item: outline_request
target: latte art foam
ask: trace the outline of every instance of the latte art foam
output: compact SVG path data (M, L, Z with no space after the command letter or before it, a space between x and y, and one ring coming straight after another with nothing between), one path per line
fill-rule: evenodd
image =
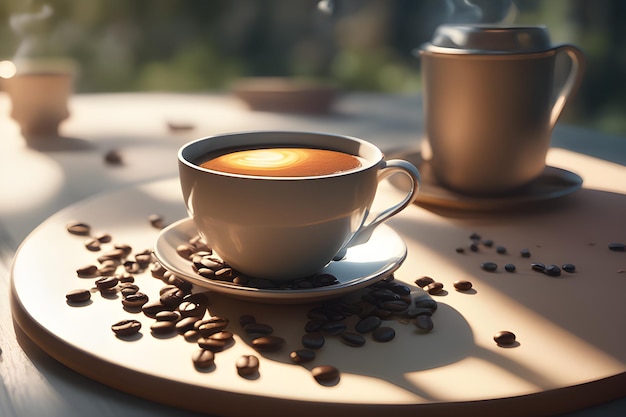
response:
M200 165L208 169L229 173L262 176L314 176L334 174L351 170L362 166L359 158L349 154L336 151L310 148L265 148L237 151L221 155L206 161Z

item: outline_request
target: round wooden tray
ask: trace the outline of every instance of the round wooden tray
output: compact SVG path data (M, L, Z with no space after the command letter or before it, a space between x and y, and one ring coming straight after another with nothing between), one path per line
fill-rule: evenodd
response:
M422 334L409 320L393 319L385 323L396 330L396 339L384 344L368 338L364 347L350 347L330 335L314 362L300 366L289 361L289 351L300 348L307 312L315 303L277 305L240 300L216 293L209 293L209 314L230 317L235 340L234 346L216 354L215 367L205 371L194 368L190 357L197 347L180 336L154 336L149 329L153 319L123 310L119 296L105 297L94 291L88 305L73 306L66 303L65 294L74 288L92 288L95 278L77 278L76 268L94 262L99 253L85 250L84 238L67 233L65 225L74 219L90 223L94 230L111 233L114 243L127 243L136 251L152 248L159 231L149 224L148 215L159 212L168 223L185 217L177 179L171 178L103 194L69 207L47 220L26 239L17 253L12 272L12 305L15 321L39 346L56 359L88 377L134 395L186 409L224 416L275 415L276 411L292 416L341 416L350 413L375 417L387 412L396 416L434 415L445 416L497 416L548 415L584 407L626 395L626 338L624 332L626 278L617 271L624 266L624 254L609 252L603 244L573 246L545 228L548 223L557 228L577 219L581 222L571 233L585 239L624 235L622 220L626 197L603 192L577 208L522 217L476 222L445 219L414 205L388 223L406 240L410 255L395 273L396 279L411 285L418 275L432 275L445 283L447 291L436 297L439 307L433 318L435 330ZM493 238L511 245L507 260L519 263L517 274L483 272L476 265L496 255L484 247L480 253L455 254L454 247L466 244L471 229L478 226ZM256 352L237 321L243 313L274 326L274 333L288 341L282 350L271 353ZM577 262L578 272L556 280L522 268L522 262L511 248L534 241L533 254L551 262ZM140 336L131 340L118 339L109 328L114 322L131 318L143 322ZM260 357L260 373L252 379L237 375L235 360L245 353ZM341 372L340 381L329 386L317 383L310 373L312 367L323 364L336 366ZM136 284L154 300L164 283L147 272L136 274ZM491 336L503 328L516 332L519 344L509 348L498 347ZM452 289L453 280L471 278L475 290L463 294ZM599 210L597 224L583 223L588 210ZM390 187L382 192L383 198L394 198L396 190Z

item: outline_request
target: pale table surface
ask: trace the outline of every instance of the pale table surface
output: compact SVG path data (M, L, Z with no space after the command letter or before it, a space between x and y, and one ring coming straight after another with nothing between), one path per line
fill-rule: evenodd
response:
M61 209L95 194L151 180L176 176L176 151L183 143L196 138L229 131L262 130L299 130L329 132L361 137L387 150L418 146L422 138L421 104L418 97L365 94L351 94L341 97L333 114L326 116L291 115L248 111L240 102L228 95L128 94L76 95L71 102L71 116L61 127L61 138L52 143L42 143L35 148L26 146L17 126L8 116L10 105L6 96L0 94L0 250L0 346L0 415L4 417L29 416L103 416L114 415L179 416L196 414L165 406L120 392L84 377L54 360L28 338L13 322L9 302L11 260L16 249L40 223ZM550 164L575 171L584 177L584 189L626 194L626 139L570 126L557 126L548 160ZM568 417L621 416L626 415L626 397L607 403L569 413ZM104 154L113 149L119 150L124 159L124 166L112 167L103 163ZM191 129L172 130L167 124L188 125ZM482 218L476 226L490 223ZM616 329L623 337L624 328Z

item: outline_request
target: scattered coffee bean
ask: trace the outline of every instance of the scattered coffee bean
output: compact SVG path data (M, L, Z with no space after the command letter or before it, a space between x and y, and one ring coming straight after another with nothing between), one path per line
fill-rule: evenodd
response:
M183 301L178 305L177 310L181 315L183 317L187 317L191 316L198 317L203 317L206 310L206 306L192 301L187 301L186 302L184 298Z
M201 337L197 339L197 343L201 348L213 351L214 352L218 352L223 351L227 347L232 344L233 340L232 338L228 339L219 338L215 338L211 337L212 335L208 337Z
M444 284L436 281L429 284L424 288L429 294L434 295L442 293L444 288Z
M303 346L309 349L318 349L322 347L325 343L325 339L324 335L320 332L309 332L311 333L306 333L302 336L301 341Z
M454 250L456 250L456 252L461 254L465 252L465 249L462 247L458 247Z
M300 349L291 352L290 355L291 360L295 363L304 363L309 362L314 360L316 356L316 354L313 350L305 349Z
M162 216L158 214L153 214L149 215L148 219L150 223L154 228L161 229L164 227L164 220Z
M76 289L70 291L66 293L66 300L71 304L76 304L83 303L90 300L91 294L89 290L85 289Z
M194 365L198 368L208 368L214 366L215 353L208 349L203 349L201 348L197 350L192 354L192 361Z
M104 156L104 160L106 164L114 166L116 165L120 165L123 163L123 159L121 154L118 150L114 149L107 151Z
M98 273L98 267L95 265L86 265L82 267L81 267L76 270L77 275L80 277L93 277L97 275Z
M167 306L173 307L177 307L182 301L184 296L184 292L178 288L173 289L166 292L160 296L160 302Z
M186 332L193 330L198 337L200 336L200 332L195 328L195 324L201 320L196 317L191 316L185 317L180 319L176 324L176 331L180 334L186 334Z
M507 252L507 251L506 247L500 245L496 247L496 252L499 254L506 254Z
M130 283L122 283L119 288L120 292L121 293L123 297L127 297L129 295L137 293L139 291L139 287L137 285Z
M563 264L561 268L565 271L569 273L572 273L576 271L576 268L574 264L568 263L567 264Z
M187 342L196 343L198 342L196 341L200 338L200 334L194 329L190 329L182 333L184 338ZM177 330L178 332L178 327Z
M475 241L480 241L481 239L481 235L475 232L474 232L469 236L470 240Z
M123 306L130 309L139 309L143 307L149 302L149 297L145 293L139 292L134 293L123 296L122 301L121 300ZM155 317L160 311L156 311L153 316Z
M343 342L350 346L357 347L363 346L364 345L366 341L362 334L354 332L344 332L340 334L343 341Z
M96 252L101 250L101 242L97 239L88 239L84 244L86 249L90 251Z
M479 251L479 247L477 243L471 243L469 247L472 252L477 252Z
M311 372L313 376L318 382L323 383L327 383L335 381L340 377L340 372L336 367L329 365L320 365L312 368Z
M155 321L150 327L151 332L156 335L164 335L176 332L175 331L175 323L170 321Z
M417 328L423 331L428 332L432 331L434 327L434 324L430 315L424 314L422 315L418 315L415 319L415 324Z
M530 258L531 256L531 251L530 253L529 249L523 249L519 251L521 252L520 253L521 257L526 258Z
M458 280L453 283L455 289L461 291L467 291L471 289L472 289L473 285L470 281L464 280Z
M489 239L484 239L486 240L482 240L482 244L486 247L492 247L494 244L493 240Z
M130 320L123 320L116 323L111 326L111 330L118 336L129 336L138 333L141 328L141 323L137 320L132 319Z
M255 323L257 322L249 324L244 327L244 331L249 335L256 337L265 335L269 335L273 333L273 329L270 325L262 323Z
M514 344L516 340L516 336L513 332L507 331L498 331L493 337L494 341L499 345L510 345Z
M99 291L110 289L114 287L118 284L119 281L117 277L111 276L107 276L99 278L94 282Z
M210 336L211 334L216 333L222 331L227 327L229 323L229 319L222 317L214 316L209 318L198 321L194 324L194 328L204 337Z
M538 272L544 272L546 268L546 266L542 263L531 263L531 269Z
M322 329L321 328L326 321L321 319L312 319L314 320L310 320L305 324L304 328L305 332L318 332Z
M485 262L481 264L481 268L484 270L488 272L494 272L496 271L498 267L496 263L492 262Z
M617 251L622 252L626 251L626 244L622 243L610 243L608 246L609 250L613 251Z
M367 333L371 332L380 327L382 321L379 317L375 316L370 316L362 319L358 321L355 325L355 330L360 333Z
M286 343L284 339L280 337L276 336L269 335L267 336L263 336L256 338L252 340L252 347L259 351L275 351L281 349L284 344Z
M168 321L176 323L177 322L182 318L181 314L177 311L171 311L166 310L159 312L155 315L155 319L158 321Z
M515 272L516 268L517 267L513 264L509 263L504 266L504 267L507 272Z
M552 264L545 267L544 271L543 271L546 275L554 277L557 277L561 275L561 271L560 267L557 266Z
M163 304L158 300L146 303L142 306L142 311L147 317L154 318L158 312L166 310L171 310L171 307L169 307Z
M242 355L237 359L235 364L237 371L240 375L245 376L253 375L258 373L259 367L259 360L256 356L252 355Z
M76 235L85 236L89 235L91 231L91 227L89 224L81 222L71 222L66 225L66 230L70 233Z
M376 329L372 332L372 337L375 341L380 342L388 342L392 340L395 336L395 330L391 327L383 326Z

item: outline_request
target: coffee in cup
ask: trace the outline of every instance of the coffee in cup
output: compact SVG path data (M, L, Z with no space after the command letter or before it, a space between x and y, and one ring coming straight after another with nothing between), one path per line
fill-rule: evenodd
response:
M220 135L199 139L182 146L178 153L180 184L185 205L200 234L217 255L242 274L279 281L302 278L314 275L322 269L354 239L365 237L380 224L410 205L416 197L420 179L418 169L404 160L385 160L381 151L371 143L347 136L301 132L258 131ZM369 216L379 182L396 173L409 177L411 185L400 202L392 202L376 216Z

